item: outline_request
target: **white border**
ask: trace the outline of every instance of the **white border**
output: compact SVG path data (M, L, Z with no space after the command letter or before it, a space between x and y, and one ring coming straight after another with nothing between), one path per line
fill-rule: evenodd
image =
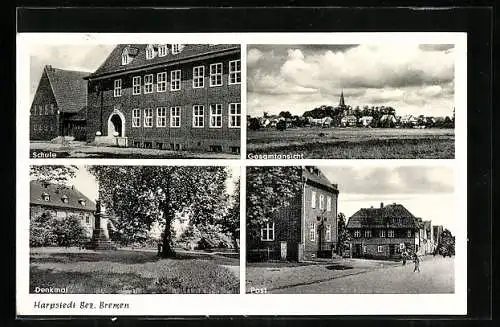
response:
M16 246L16 265L17 269L16 290L16 311L18 315L154 315L160 316L199 315L425 315L465 315L467 311L467 229L467 174L467 138L466 37L466 33L226 33L204 34L110 34L50 33L26 33L17 35L17 133ZM274 294L258 295L244 294L245 244L245 223L241 220L241 232L240 283L242 294L232 295L83 295L29 294L29 218L28 204L29 200L29 164L118 165L241 165L241 215L245 214L245 167L253 165L277 165L388 166L445 166L454 168L455 175L457 220L455 270L455 293L430 295L331 294L311 295L284 295ZM29 159L29 117L27 111L30 106L29 86L30 48L40 44L113 44L126 42L135 43L234 43L242 45L242 101L241 160L188 159L184 160L146 159ZM455 136L455 159L447 160L286 160L246 160L246 44L356 44L360 43L388 44L392 43L455 44L455 110L456 123ZM127 302L131 305L129 310L85 310L77 308L80 301L95 302L104 301ZM36 301L76 301L77 309L45 310L35 310L32 304Z

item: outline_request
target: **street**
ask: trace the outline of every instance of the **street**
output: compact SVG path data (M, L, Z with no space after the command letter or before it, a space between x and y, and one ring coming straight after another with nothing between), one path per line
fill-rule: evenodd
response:
M404 266L387 267L373 270L357 274L340 277L327 281L306 285L297 286L273 290L272 293L302 294L308 293L313 294L319 294L323 293L332 294L358 294L362 293L369 294L373 293L412 294L447 293L454 293L454 258L444 258L440 256L425 256L420 264L420 273L413 272L414 264L410 261Z

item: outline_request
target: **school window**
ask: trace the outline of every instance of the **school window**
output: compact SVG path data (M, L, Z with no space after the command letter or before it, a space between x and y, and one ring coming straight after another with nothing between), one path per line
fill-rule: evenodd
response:
M394 238L394 231L393 229L389 229L387 235L388 233L388 237L390 238Z
M330 242L331 242L331 225L326 225L325 234L325 241Z
M129 49L125 48L122 53L121 59L122 61L122 65L127 65L129 62L129 57L128 50Z
M407 237L410 238L412 237L412 232L413 231L409 230L407 232Z
M377 248L377 252L380 253L384 252L383 251L383 246L379 245Z
M154 57L154 50L152 46L153 45L148 45L148 47L146 49L146 59L153 59Z
M311 223L309 226L309 237L310 241L315 241L316 231L316 225L315 223Z
M168 51L167 45L160 45L158 49L158 53L159 57L163 57L167 55Z
M204 66L193 67L193 88L203 88L204 86Z
M274 229L275 227L274 222L272 223L268 223L262 228L261 229L261 240L264 241L274 241Z
M365 245L363 245L363 253L366 253L367 251L367 246Z
M170 87L171 91L181 90L181 70L173 70L175 71L171 71L171 85Z
M218 128L222 127L222 104L211 104L210 107L210 127L213 128Z
M365 230L365 234L364 232L365 236L365 238L370 238L372 235L371 230Z
M216 86L221 86L222 84L222 63L217 63L215 64L211 64L210 67L210 85L211 87Z
M204 106L202 105L194 105L193 108L193 127L200 128L204 127Z
M232 128L239 128L241 125L241 104L239 103L230 103L229 106L229 127Z
M361 234L360 230L355 230L354 232L354 236L355 238L359 238L361 235Z
M140 127L140 109L133 109L132 112L132 127Z
M172 49L172 54L178 54L181 50L181 45L179 44L173 44L171 45Z
M158 107L157 110L156 123L156 127L166 127L167 125L167 108L165 107Z
M144 109L144 127L153 127L153 109L149 108L148 109Z
M152 93L153 91L153 74L149 74L144 76L144 94Z
M327 211L331 211L331 208L332 200L330 196L328 196L327 199L326 209Z
M241 82L241 64L240 60L236 60L234 61L229 61L229 84L240 84Z
M170 110L170 127L180 127L181 125L181 108L179 107L171 107Z
M122 80L120 79L116 79L118 80L114 80L114 97L120 97L122 94Z
M165 92L166 90L167 81L166 72L162 72L157 74L157 92Z
M387 236L386 235L385 230L380 230L379 232L379 236L382 238Z
M141 94L141 76L135 76L137 77L133 77L133 95L137 95Z
M321 194L319 197L319 209L322 210L324 209L324 196Z
M311 208L315 208L316 206L316 193L317 192L313 191L311 193Z

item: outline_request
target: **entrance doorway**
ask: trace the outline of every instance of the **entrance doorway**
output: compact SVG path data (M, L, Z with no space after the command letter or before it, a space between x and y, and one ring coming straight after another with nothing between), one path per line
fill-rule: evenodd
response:
M121 112L116 112L115 110L115 112L111 114L108 120L108 131L107 135L110 136L124 137L125 135L125 118Z

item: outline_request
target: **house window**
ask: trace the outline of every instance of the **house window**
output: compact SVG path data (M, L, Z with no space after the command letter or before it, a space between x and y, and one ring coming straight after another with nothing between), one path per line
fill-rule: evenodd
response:
M365 254L367 251L367 246L365 245L363 245L363 253Z
M158 53L159 57L163 57L167 55L168 51L167 45L160 45L158 49Z
M359 238L361 235L361 234L360 230L355 230L354 232L354 236L355 238Z
M229 106L229 127L232 128L239 128L241 125L241 104L239 103L230 103Z
M166 92L167 78L166 72L162 72L157 74L157 92Z
M315 223L311 223L309 226L309 237L310 241L315 241L316 231L316 225Z
M67 218L67 213L64 211L56 211L56 218L61 219Z
M154 50L152 45L148 45L146 49L146 59L153 59L154 57Z
M193 88L203 88L204 86L204 66L198 66L193 68Z
M261 240L264 241L274 241L275 230L274 232L275 225L274 222L272 224L268 223L262 228L261 229Z
M365 238L371 238L372 235L371 230L365 230L365 231L364 235L365 233Z
M383 229L379 231L379 237L383 238L386 237L385 229L384 231Z
M204 106L202 105L194 105L193 108L193 127L200 128L204 127Z
M137 76L133 77L133 95L137 95L141 94L141 76Z
M325 234L325 241L327 242L331 242L331 225L326 225Z
M210 85L211 87L216 86L221 86L222 84L222 63L217 63L215 64L211 64L210 67Z
M331 211L332 199L329 195L327 198L326 210L329 212Z
M166 127L167 125L167 108L165 107L159 107L157 108L156 125L158 127Z
M229 84L240 84L241 82L241 64L240 60L236 60L234 61L229 61Z
M85 217L85 223L88 225L90 225L90 218L87 214Z
M129 63L129 59L128 48L125 48L122 53L121 59L122 61L122 65L127 65Z
M409 230L407 232L407 237L410 238L412 237L412 232L413 231Z
M51 110L50 108L50 113L51 115L55 114L55 106L56 105L52 104L50 106Z
M172 49L172 54L178 54L181 50L181 45L179 44L173 44L171 45Z
M144 109L144 127L153 127L153 109L149 108L148 109Z
M218 128L222 127L222 104L211 104L210 107L210 127L213 128Z
M378 245L377 250L378 253L382 253L383 251L383 246L382 245Z
M181 70L173 70L175 71L171 71L171 85L170 87L171 91L181 90Z
M144 76L144 94L152 93L153 91L153 74L149 74Z
M140 113L140 109L133 109L132 112L132 127L140 127L140 118L141 120Z
M316 193L317 192L313 191L311 193L311 208L315 208L316 206Z
M45 106L41 105L39 107L39 115L43 115L44 107Z
M114 97L120 97L122 94L122 80L120 79L116 79L118 80L114 80Z
M170 127L180 127L181 125L181 108L179 107L171 107L170 110Z
M393 229L389 229L387 235L388 233L388 237L390 238L394 238L394 231Z
M324 209L324 196L321 194L320 193L319 200L319 209L322 210Z
M45 110L44 114L47 115L49 115L49 110L50 112L49 105L50 104L46 104L45 106Z

